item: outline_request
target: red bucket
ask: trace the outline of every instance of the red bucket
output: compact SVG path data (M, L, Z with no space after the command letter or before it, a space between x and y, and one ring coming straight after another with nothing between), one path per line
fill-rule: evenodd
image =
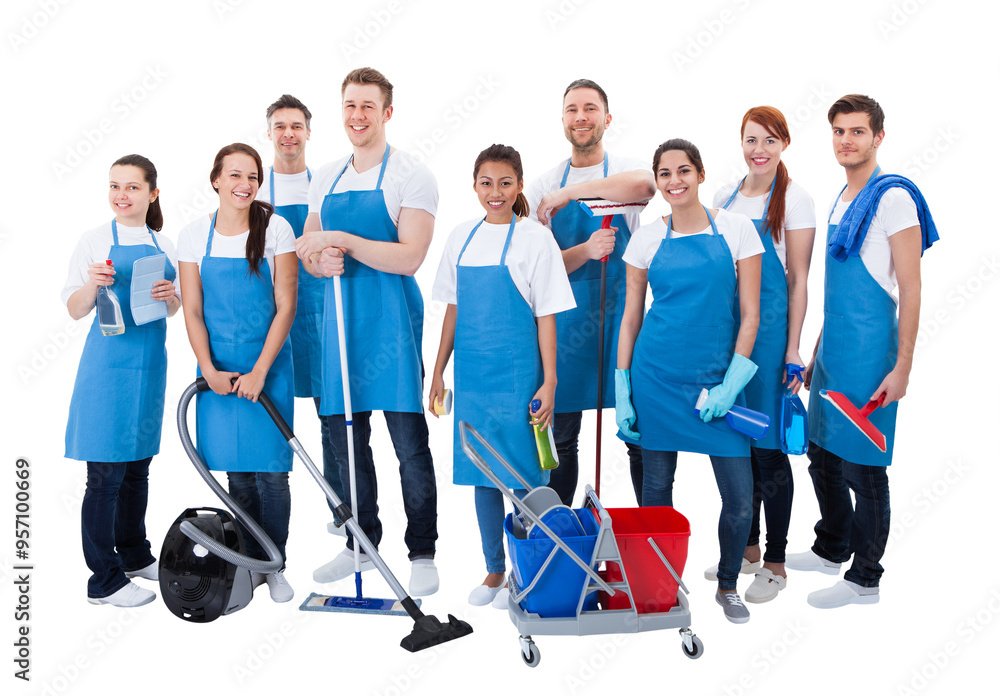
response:
M678 584L647 540L651 537L661 552L673 568L678 577L682 577L686 561L690 531L689 521L672 507L607 508L612 521L612 527L638 614L667 612L677 604ZM629 599L622 591L610 596L602 590L599 594L600 606L605 609L630 609ZM624 579L617 563L608 562L602 576L609 582L620 582Z

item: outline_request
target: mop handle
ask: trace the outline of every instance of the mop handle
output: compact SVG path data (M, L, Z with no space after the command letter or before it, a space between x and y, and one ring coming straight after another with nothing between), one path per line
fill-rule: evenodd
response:
M338 332L338 340L343 392L349 466L349 479L352 511L357 511L357 493L355 469L355 457L353 437L353 418L348 377L348 367L345 328L342 293L341 276L337 275L333 277L334 284L335 306ZM360 552L357 542L354 549L354 562L356 577L360 575Z

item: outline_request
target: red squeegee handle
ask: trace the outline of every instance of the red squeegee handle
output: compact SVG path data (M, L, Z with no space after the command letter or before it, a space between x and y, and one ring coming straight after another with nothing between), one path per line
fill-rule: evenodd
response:
M860 417L867 419L868 417L874 410L882 405L887 394L884 391L877 400L872 400L867 403L860 412Z
M601 229L610 229L612 220L614 216L612 215L605 215L602 220ZM607 255L601 259L602 264L603 263L607 262L609 257Z

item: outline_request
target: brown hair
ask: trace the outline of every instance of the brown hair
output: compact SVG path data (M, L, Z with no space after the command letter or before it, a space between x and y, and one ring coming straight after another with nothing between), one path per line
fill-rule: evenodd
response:
M269 203L257 200L252 200L249 210L249 235L246 247L246 259L249 265L249 271L261 278L259 267L264 255L266 232L273 209ZM256 165L259 183L263 178L263 167L261 157L254 148L243 143L234 143L224 147L217 153L209 179L217 194L219 190L213 183L221 174L225 157L232 154L244 154L250 156L254 161Z
M775 242L780 242L784 224L786 196L788 185L791 180L784 162L779 161L775 176L774 187L767 210L765 212L764 230L771 235ZM782 113L776 108L769 106L758 106L748 110L744 116L741 127L741 138L745 130L747 123L751 121L760 125L771 135L783 141L786 145L790 144L790 135L787 123Z
M309 130L311 121L312 114L305 104L295 97L289 94L284 94L266 109L266 119L269 131L271 126L271 118L276 110L288 108L297 109L301 111L304 117L306 129Z
M382 92L383 100L383 109L389 108L392 104L392 98L393 86L383 74L374 68L366 67L362 67L351 71L345 78L342 84L342 98L346 89L349 84L357 84L362 85L373 84L378 86Z
M588 88L597 91L604 105L606 115L609 111L608 98L604 90L594 81L587 79L579 79L570 83L564 92L564 100L569 91L580 88Z
M883 131L884 121L884 114L878 102L865 95L855 94L849 94L838 99L830 108L828 112L828 119L831 125L836 115L841 114L862 112L867 114L870 126L875 136Z
M474 180L478 177L478 173L483 163L494 162L508 164L514 170L518 184L523 184L523 169L519 153L512 147L500 144L493 144L478 154L474 167ZM514 215L520 218L526 217L529 213L530 207L522 191L517 197L512 207Z
M675 138L664 142L659 146L654 153L652 165L653 173L655 177L661 156L665 152L675 150L683 151L687 156L699 174L704 174L704 168L700 153L697 147L688 140L680 138Z
M112 167L117 165L134 166L140 168L143 172L145 182L149 185L151 191L157 189L157 171L152 162L146 157L136 154L130 154L120 158L113 163ZM163 226L163 217L159 197L149 204L145 219L146 226L155 231L160 232Z

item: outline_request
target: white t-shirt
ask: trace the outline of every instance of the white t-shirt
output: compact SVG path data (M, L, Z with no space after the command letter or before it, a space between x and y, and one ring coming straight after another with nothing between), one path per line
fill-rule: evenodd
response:
M860 257L870 275L895 299L893 293L898 286L888 238L905 229L920 225L915 203L906 190L896 186L886 191L881 199L860 251ZM850 202L837 197L829 223L837 225L849 206Z
M550 231L531 219L522 219L515 226L505 261L515 287L531 308L534 316L540 317L571 309L576 306L560 251ZM460 224L449 235L432 290L432 299L457 305L457 263L462 248L479 219L473 219ZM510 224L489 224L484 221L477 230L461 258L462 266L480 267L499 264Z
M760 238L751 220L744 215L733 213L720 209L715 217L716 227L725 240L732 256L734 273L736 272L736 261L764 253L764 248ZM636 268L647 270L667 232L666 221L661 217L653 222L642 227L634 233L623 256L623 261ZM713 229L709 226L702 230L693 234L711 234ZM674 231L670 234L672 239L687 236Z
M71 295L82 287L89 278L87 270L91 264L108 260L113 240L111 221L107 222L85 233L78 243L70 259L67 279L60 296L63 303L67 303ZM119 245L136 245L141 244L154 245L147 227L128 227L118 223L117 228ZM173 243L161 233L152 232L161 250L166 254L176 271L178 256ZM176 295L180 296L179 282L175 280Z
M310 182L307 170L296 174L274 173L275 185L275 206L308 205L308 194ZM263 179L260 183L256 199L266 202L270 202L270 179L271 169L265 171Z
M814 204L810 195L793 180L789 182L785 197L785 215L782 238L779 242L774 242L775 251L783 268L787 273L785 238L784 231L791 230L812 229L816 228L816 220ZM748 198L738 191L727 211L742 214L754 220L764 218L767 195ZM722 208L738 185L739 181L728 183L718 190L713 200L712 208Z
M525 193L530 208L529 217L537 222L537 208L543 196L560 189L562 179L568 159L531 182ZM639 170L651 173L650 165L634 158L619 157L608 153L608 176ZM579 168L571 167L567 180L566 185L582 183L604 178L603 162L597 165ZM625 219L632 234L640 227L639 212L625 214ZM547 226L552 227L550 222Z
M427 167L407 153L397 150L391 153L382 183L386 207L394 225L398 227L399 212L403 207L425 210L435 216L439 198L436 179ZM309 189L308 201L310 214L321 212L323 201L349 158L345 157L322 167L315 173ZM362 173L357 173L352 163L337 183L334 193L358 190L374 190L378 182L381 163Z
M180 232L178 244L178 259L183 262L197 262L200 271L206 248L211 217L209 213L184 227ZM272 214L266 231L264 255L268 263L272 284L274 283L275 271L274 256L295 251L295 240L294 233L289 223L279 215ZM245 258L249 229L241 234L233 236L225 236L217 232L213 235L211 256L223 258Z

